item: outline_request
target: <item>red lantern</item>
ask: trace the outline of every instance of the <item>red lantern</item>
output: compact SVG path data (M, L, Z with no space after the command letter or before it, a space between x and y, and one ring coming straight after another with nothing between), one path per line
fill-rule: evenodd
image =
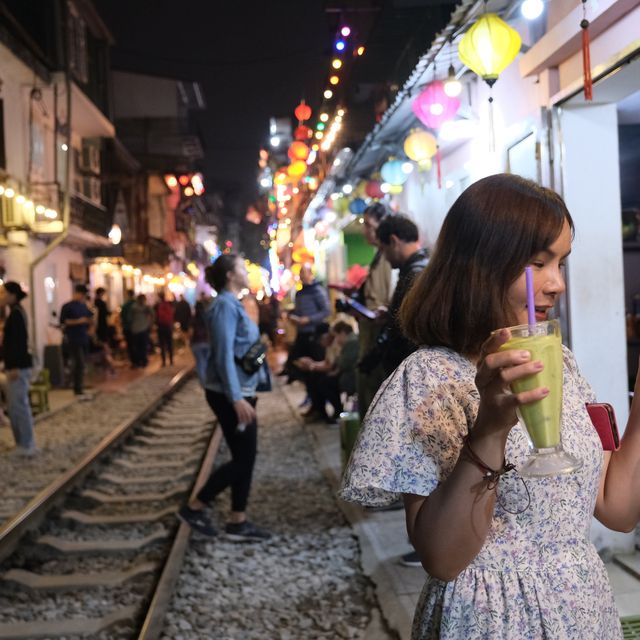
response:
M295 129L294 136L296 140L300 141L304 141L312 137L313 131L308 127L304 125L300 125Z
M302 142L298 141L294 141L290 146L288 150L288 154L289 158L293 161L305 161L308 157L310 153L310 150L308 146Z
M432 129L437 129L445 122L453 119L460 107L460 100L457 98L452 98L447 95L444 90L444 83L440 81L434 81L427 86L421 94L416 97L412 104L412 109L417 118L428 127Z
M377 181L368 181L365 187L365 192L368 197L378 199L383 197L384 195L380 187L380 183Z
M294 113L297 119L301 122L309 119L312 115L312 111L310 107L306 104L303 99L300 104L295 109Z

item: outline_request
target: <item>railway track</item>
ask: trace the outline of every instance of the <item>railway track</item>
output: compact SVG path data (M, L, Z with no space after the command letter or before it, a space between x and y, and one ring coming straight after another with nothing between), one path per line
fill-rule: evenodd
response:
M152 639L160 636L165 611L180 570L191 530L174 517L179 505L205 480L213 464L221 440L199 386L185 371L177 375L159 396L134 418L120 425L71 470L55 480L0 529L0 640L45 638Z

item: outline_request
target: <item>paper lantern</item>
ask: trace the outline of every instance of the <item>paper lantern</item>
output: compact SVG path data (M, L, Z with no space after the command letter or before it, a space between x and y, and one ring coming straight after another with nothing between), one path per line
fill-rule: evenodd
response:
M493 13L486 13L466 32L459 42L458 49L459 58L463 63L492 86L498 78L499 74L514 60L521 48L521 39L519 33L497 15Z
M366 202L361 198L354 198L349 204L349 211L355 215L361 215L366 210L367 206Z
M287 170L279 170L275 175L273 181L274 185L281 185L285 184L288 180L288 174Z
M290 146L288 150L288 157L293 161L306 161L310 153L310 149L307 145L300 141L294 141Z
M383 197L384 195L380 187L380 182L376 181L370 181L366 184L365 191L366 195L371 198L375 198L378 199Z
M388 160L382 167L380 171L382 179L390 185L398 186L404 184L408 178L408 174L403 170L403 161L395 159L397 160Z
M310 107L306 104L303 99L300 104L295 108L294 113L295 117L297 118L299 122L302 122L309 119L312 115L312 111Z
M435 137L429 132L419 129L413 129L404 142L404 150L407 157L416 162L420 163L431 158L436 154L438 145Z
M460 99L448 96L444 89L444 83L440 81L434 81L427 86L412 102L412 109L417 118L426 126L433 129L437 129L445 122L453 119L460 107Z
M299 141L303 141L307 140L312 137L313 131L308 127L304 125L299 125L295 130L294 135L295 139Z
M431 170L432 166L432 162L431 158L426 158L424 159L419 161L418 164L418 168L419 172L425 172Z
M305 162L301 160L290 163L287 169L287 173L289 177L296 178L301 177L307 171L307 166Z

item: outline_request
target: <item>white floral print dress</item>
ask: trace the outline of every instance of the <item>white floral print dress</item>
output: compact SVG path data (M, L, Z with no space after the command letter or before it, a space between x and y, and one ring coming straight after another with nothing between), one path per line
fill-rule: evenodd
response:
M521 510L527 503L527 493L519 475L511 471L500 480L496 507L486 542L476 559L452 582L444 582L428 576L417 606L412 633L412 640L621 640L622 633L606 570L588 536L603 462L602 446L584 405L593 400L593 391L580 375L571 351L564 350L563 447L584 462L580 470L572 474L525 479L531 499L529 507L517 516L508 512ZM428 496L451 471L458 458L463 439L475 421L480 397L474 383L476 367L463 356L444 348L423 348L406 359L380 389L363 423L363 427L343 479L341 498L369 505L381 505L396 499L400 492ZM519 424L512 429L507 442L506 459L521 467L529 451L525 429Z

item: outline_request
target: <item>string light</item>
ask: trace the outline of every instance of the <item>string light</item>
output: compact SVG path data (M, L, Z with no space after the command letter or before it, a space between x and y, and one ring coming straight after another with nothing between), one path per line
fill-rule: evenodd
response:
M363 55L365 51L365 47L363 46L359 46L356 50L356 52L358 56L362 56Z
M340 33L341 33L342 36L346 38L347 37L351 34L351 29L347 26L343 26Z
M333 97L333 93L332 90L328 89L324 91L324 95L323 93L325 99L330 99Z
M332 67L337 70L341 68L342 66L342 62L341 60L336 58L332 62Z
M334 75L329 78L329 80L330 84L335 85L337 85L339 82L339 77L336 75Z
M345 49L346 45L344 41L343 40L339 40L335 43L335 47L337 51L342 51Z
M322 113L319 118L321 121L322 122L327 122L329 118L328 114L326 113Z

